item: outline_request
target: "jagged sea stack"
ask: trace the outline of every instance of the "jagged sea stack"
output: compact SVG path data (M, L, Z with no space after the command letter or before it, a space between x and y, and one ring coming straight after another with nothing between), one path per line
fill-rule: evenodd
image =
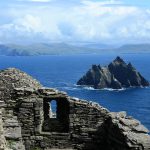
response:
M128 64L124 62L124 60L119 57L116 58L116 59L107 66L106 67L102 67L99 65L93 65L91 69L77 82L77 85L81 85L93 87L93 88L98 89L108 88L117 89L133 87L144 87L149 86L149 82L133 67L131 63Z

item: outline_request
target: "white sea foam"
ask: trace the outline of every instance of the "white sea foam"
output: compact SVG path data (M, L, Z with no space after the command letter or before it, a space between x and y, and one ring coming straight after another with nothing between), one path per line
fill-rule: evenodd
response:
M117 89L107 88L103 88L105 89L101 89L101 90L114 91L123 91L127 89L125 88Z
M114 91L118 92L128 90L129 89L138 88L140 87L133 87L135 86L127 88L115 89L110 88L96 89L92 88L94 87L87 86L83 86L74 84L73 87L64 87L64 89L71 90L78 90L82 89L94 91L99 91L97 90L102 91ZM140 88L150 88L150 87L145 87L141 86Z
M84 89L89 90L98 90L100 89L95 89L92 87L83 87Z
M98 90L100 89L96 89L92 88L94 87L86 86L81 85L83 86L74 84L75 87L76 85L76 87L88 90Z
M75 87L62 87L62 89L69 90L73 90L71 91L75 90L79 90L79 88Z
M97 90L95 91L99 90L110 91L123 91L127 89L125 88L117 89L107 88L99 89L95 89L92 87L86 86L76 85L74 86L78 87L88 90Z

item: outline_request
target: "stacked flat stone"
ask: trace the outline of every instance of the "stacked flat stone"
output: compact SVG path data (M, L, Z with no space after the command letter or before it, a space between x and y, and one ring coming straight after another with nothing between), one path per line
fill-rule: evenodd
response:
M3 119L3 123L4 135L7 147L7 149L20 150L24 150L24 146L22 142L21 127L16 116L14 116L14 111L13 113L14 105L14 101L12 101L11 95L13 92L14 88L20 87L25 88L32 88L36 89L41 87L41 84L30 76L23 72L15 68L7 68L9 69L1 70L0 73L0 100L3 104L3 110L1 111ZM1 139L3 139L2 137ZM5 149L6 150L6 146Z
M131 117L127 116L125 112L116 113L112 113L103 107L96 103L68 96L65 92L62 92L55 89L47 88L42 87L39 82L33 79L25 73L13 68L1 71L0 80L1 86L4 87L0 89L1 95L0 95L2 100L0 104L0 150L38 150L61 149L72 150L70 149L83 150L150 150L150 140L149 131L137 120ZM49 127L53 119L47 118L48 110L44 109L47 104L50 100L57 100L57 112L58 118L55 119L55 123L53 127L53 132ZM58 130L59 126L61 128Z
M6 100L7 103L8 101L11 96L11 92L12 92L14 88L21 88L19 87L25 88L23 87L28 88L26 87L31 88L33 88L34 89L42 87L42 86L38 81L34 79L30 76L26 74L26 73L19 70L20 69L12 68L7 68L9 69L1 70L0 73L0 100Z
M6 148L6 140L4 134L3 122L2 117L2 115L3 103L4 102L0 101L0 150L5 150Z

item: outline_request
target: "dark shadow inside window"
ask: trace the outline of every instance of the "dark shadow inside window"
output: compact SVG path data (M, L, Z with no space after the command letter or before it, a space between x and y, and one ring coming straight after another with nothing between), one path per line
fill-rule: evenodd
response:
M45 98L43 101L43 107L44 117L43 128L42 126L43 131L48 132L48 131L51 132L68 132L69 130L69 103L67 99L63 98L59 98L55 99Z

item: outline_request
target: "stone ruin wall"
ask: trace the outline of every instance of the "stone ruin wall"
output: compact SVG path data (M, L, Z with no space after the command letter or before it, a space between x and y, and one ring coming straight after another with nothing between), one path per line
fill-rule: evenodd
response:
M31 88L18 88L12 93L12 97L6 105L0 118L0 122L3 122L3 126L4 130L0 127L1 137L5 140L1 140L0 143L4 148L0 148L0 150L4 150L12 148L14 150L48 150L53 148L62 149L94 150L150 150L150 137L148 134L148 130L136 120L131 117L126 116L126 112L115 113L111 113L106 109L102 107L96 103L78 99L77 98L69 97L66 93L58 91L53 89L41 88L36 90ZM51 102L51 100L56 100L57 104L57 119L52 118L48 118L49 109L43 109L48 107L48 102ZM5 133L1 132L5 131Z
M2 102L0 102L0 150L2 150L6 149L6 140L4 134L3 121L2 114L3 108L2 107L4 106Z
M20 103L16 105L15 113L20 121L22 130L22 135L25 145L26 149L30 150L34 147L40 147L41 149L52 148L63 148L86 149L95 149L95 144L93 143L98 143L100 139L98 141L94 141L93 137L97 134L97 129L104 121L104 117L106 116L107 110L102 108L98 106L100 105L70 97L64 93L50 89L41 89L37 91L25 91L21 89L17 89L16 93L14 95L15 100ZM44 103L44 99L52 100L52 99L56 100L58 104L57 109L63 112L58 112L58 114L62 115L61 118L58 117L61 121L65 125L63 129L59 131L56 126L56 132L54 128L50 133L49 130L43 130L44 118L44 113L43 109ZM63 121L64 118L67 118L67 120Z

